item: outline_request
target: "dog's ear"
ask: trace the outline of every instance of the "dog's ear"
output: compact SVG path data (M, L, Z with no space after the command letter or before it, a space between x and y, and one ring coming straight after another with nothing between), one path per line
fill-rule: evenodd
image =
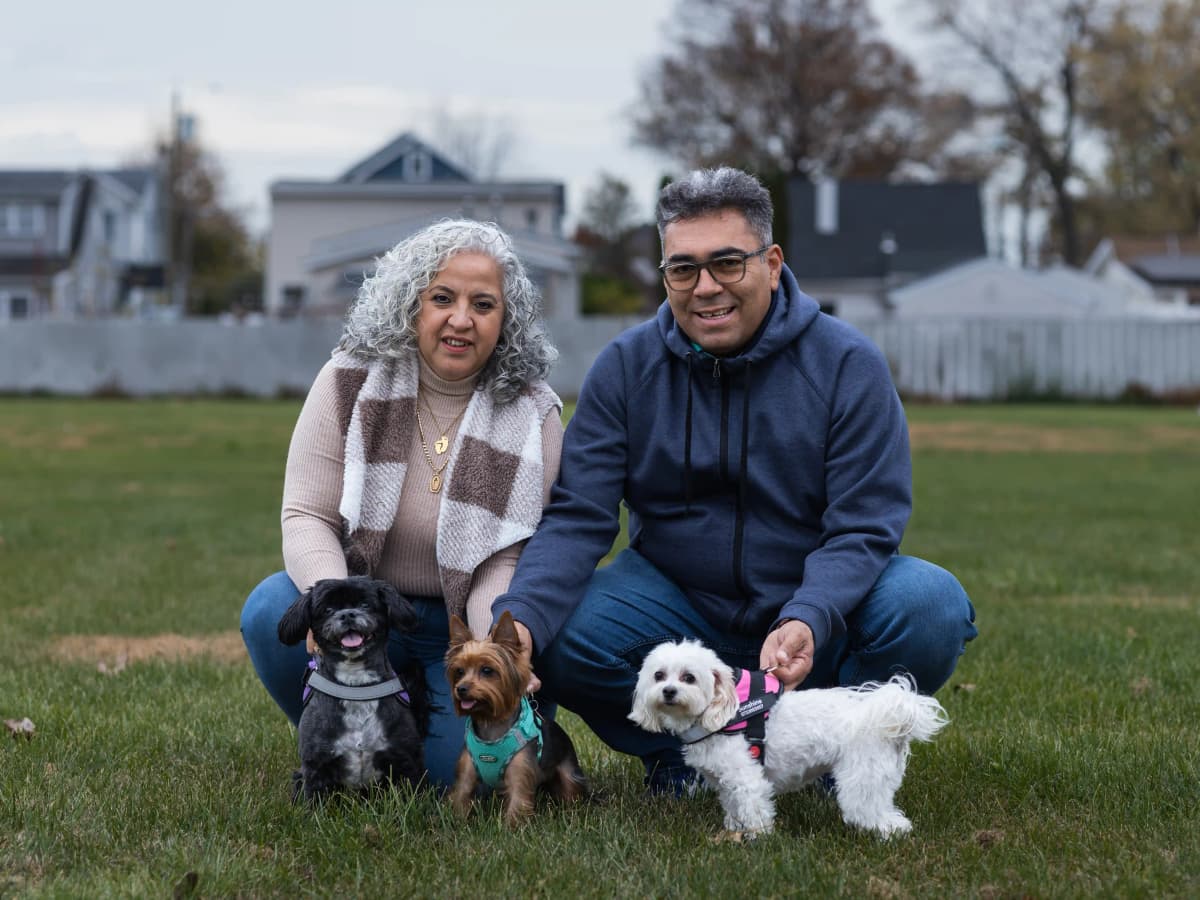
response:
M644 730L651 733L660 733L664 730L661 718L647 701L647 692L642 689L641 680L635 688L632 708L627 718Z
M314 588L310 589L299 596L285 612L278 624L278 637L281 643L289 646L294 645L304 640L311 627L311 608Z
M464 621L458 615L451 615L449 623L449 647L453 650L474 639L471 631Z
M382 581L376 581L376 588L377 594L383 602L388 612L389 625L394 629L400 632L409 632L415 629L419 623L419 618L411 602L398 591L392 584Z
M493 642L501 644L518 653L521 651L521 643L519 635L515 626L515 622L510 612L505 609L492 629L490 637Z
M712 698L708 706L701 715L700 724L709 731L717 731L725 726L737 711L739 703L731 669L724 664L713 666L712 675L714 682L714 689Z

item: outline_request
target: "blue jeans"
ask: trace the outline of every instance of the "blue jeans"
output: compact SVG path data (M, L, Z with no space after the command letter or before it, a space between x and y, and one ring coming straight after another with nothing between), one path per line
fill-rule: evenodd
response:
M455 715L445 674L444 659L448 644L448 618L442 598L410 598L418 615L419 624L416 630L407 634L391 633L389 641L389 657L396 670L414 658L424 667L433 708L424 753L428 781L438 787L448 787L454 783L456 761L463 747L465 721ZM286 646L279 641L277 630L282 615L299 595L299 591L285 572L279 572L264 580L252 591L242 611L241 632L255 670L271 697L294 724L298 723L302 709L302 680L308 658L305 645Z
M535 667L544 684L543 693L580 716L605 744L621 752L642 757L652 787L686 773L677 738L644 732L627 719L640 665L650 650L663 641L697 637L732 666L758 668L759 654L765 635L745 636L719 632L690 605L683 592L637 552L627 548L607 567L597 570L581 603L551 644L540 653ZM948 680L967 642L977 635L974 609L959 582L947 571L916 557L894 556L867 596L846 619L847 633L817 649L813 668L801 688L851 685L886 679L901 669L913 675L922 693L932 694Z

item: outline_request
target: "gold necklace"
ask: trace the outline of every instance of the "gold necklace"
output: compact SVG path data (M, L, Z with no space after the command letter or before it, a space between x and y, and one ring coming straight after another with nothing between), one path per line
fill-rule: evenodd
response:
M434 443L434 449L438 456L446 453L449 447L449 442L448 433L451 428L464 414L466 410L466 406L448 422L445 428L440 424L429 403L426 395L422 394L421 398L431 419L440 433L440 435Z
M416 409L419 434L423 452L426 460L432 472L432 476L428 486L431 493L439 493L443 482L442 473L450 461L448 456L443 462L440 467L435 465L433 458L429 451L419 407Z

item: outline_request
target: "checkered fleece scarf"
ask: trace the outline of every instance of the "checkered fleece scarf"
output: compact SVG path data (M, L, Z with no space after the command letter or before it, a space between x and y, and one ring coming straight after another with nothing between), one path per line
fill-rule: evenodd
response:
M498 407L486 391L474 391L450 450L437 526L436 553L443 593L449 613L463 615L475 568L493 554L531 535L540 521L543 505L542 422L552 408L561 410L561 401L546 383L535 383L514 401ZM333 353L340 426L345 437L343 487L340 509L347 565L351 574L370 574L379 561L387 534L395 521L416 419L419 366L415 352L399 358L364 358L339 349Z

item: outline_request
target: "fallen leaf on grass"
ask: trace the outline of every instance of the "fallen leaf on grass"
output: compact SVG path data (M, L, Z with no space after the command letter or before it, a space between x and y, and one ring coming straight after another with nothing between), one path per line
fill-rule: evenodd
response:
M31 739L35 731L35 724L28 718L26 717L19 720L7 719L3 722L13 738L24 736L27 740Z
M994 829L984 829L976 832L974 836L976 843L983 848L987 848L995 845L1002 841L1004 834L1002 831Z
M955 685L954 690L969 693L974 692L977 686L973 683L959 683Z
M197 872L189 871L183 875L181 879L174 885L173 892L173 896L174 900L185 900L195 895L198 886L199 876Z
M897 900L905 895L900 885L893 881L872 875L868 880L866 890L867 895L878 900Z
M104 675L113 676L121 673L126 667L128 663L128 658L127 654L119 654L111 667L106 662L102 660L98 662L96 667L98 672Z
M1155 687L1153 682L1148 676L1141 676L1130 683L1130 688L1134 696L1143 696Z

